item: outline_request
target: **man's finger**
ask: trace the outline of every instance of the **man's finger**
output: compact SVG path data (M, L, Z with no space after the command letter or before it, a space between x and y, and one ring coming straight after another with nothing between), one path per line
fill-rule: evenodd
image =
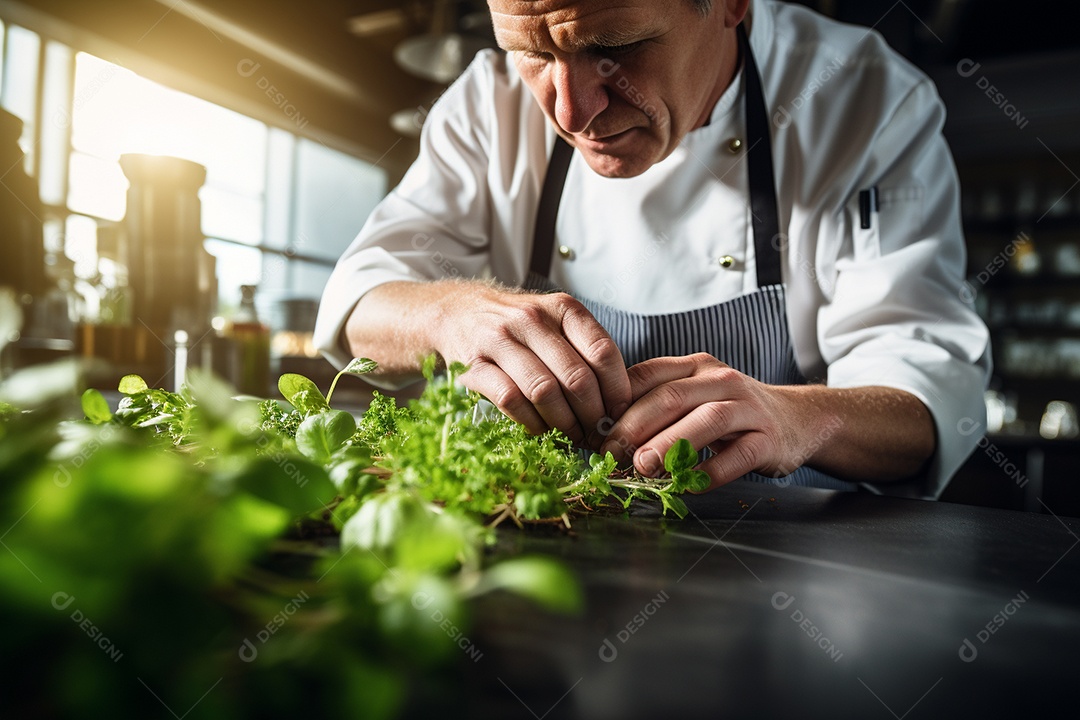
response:
M501 369L490 361L473 362L468 372L460 377L466 387L479 393L491 402L509 417L525 426L530 433L537 435L547 431L550 427L524 395L513 380Z
M640 448L663 430L678 423L707 401L715 401L722 398L717 389L700 378L683 377L676 380L663 383L635 401L612 429L605 446L617 448L633 447ZM614 454L619 458L619 453L612 448Z
M562 333L578 355L591 369L598 383L602 406L598 412L589 413L592 427L606 416L616 421L632 402L631 386L624 360L616 344L604 329L583 306L567 308L562 318Z
M634 365L627 370L634 403L654 389L666 383L692 376L706 364L722 368L729 366L704 353L687 356L654 358Z
M720 439L743 433L755 428L755 418L751 409L746 404L730 401L719 401L702 404L673 424L663 426L654 434L650 433L635 453L635 464L643 474L653 477L663 472L663 459L670 448L680 439L686 438L697 451Z
M768 440L763 433L749 432L731 442L715 455L699 465L697 468L707 473L712 479L711 490L735 480L763 466L768 452Z
M516 337L531 350L558 380L565 399L581 428L588 447L597 450L603 437L601 429L609 428L612 423L611 416L618 417L629 404L629 383L621 354L610 336L578 301L565 294L545 295L543 309L549 322L528 324L525 331ZM538 408L545 419L549 419L542 409Z
M561 382L544 361L531 348L510 341L492 353L491 358L512 381L548 427L557 428L563 432L576 444L584 439L584 432L577 416L567 399ZM562 343L565 347L565 342L558 338L551 338L553 344Z
M586 436L595 429L605 412L599 381L593 369L568 342L566 338L551 329L546 332L536 333L531 337L529 346L558 382L564 399L569 406L578 425Z

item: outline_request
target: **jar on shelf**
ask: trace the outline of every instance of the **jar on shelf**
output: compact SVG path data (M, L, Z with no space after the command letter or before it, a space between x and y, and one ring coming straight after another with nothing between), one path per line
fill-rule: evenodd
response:
M1033 275L1038 273L1041 267L1041 259L1032 236L1025 232L1019 232L1012 244L1013 252L1010 258L1011 268L1017 273L1023 275Z
M279 301L275 306L275 320L273 324L273 338L271 346L272 355L276 358L289 357L316 358L320 355L314 345L313 332L318 310L318 301L310 298L288 298Z
M240 393L262 397L266 396L270 388L270 331L268 326L259 319L255 303L256 286L245 285L241 287L241 303L235 313L225 321L215 342L214 370L235 386Z

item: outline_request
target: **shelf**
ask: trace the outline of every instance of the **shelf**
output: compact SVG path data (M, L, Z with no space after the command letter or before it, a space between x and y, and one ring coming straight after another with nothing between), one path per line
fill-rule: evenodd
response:
M1080 377L1056 376L1031 376L1012 374L1000 367L995 366L993 376L1009 385L1023 384L1034 390L1044 389L1048 391L1060 390L1064 386L1068 389L1077 389L1072 386L1080 386Z
M1020 275L1004 270L989 279L986 283L980 286L985 290L992 291L1011 289L1043 289L1050 287L1056 290L1066 289L1080 291L1080 275L1071 275L1051 273L1042 273L1030 275Z
M1015 433L1000 432L986 434L987 440L1002 448L1029 448L1034 447L1058 449L1071 452L1080 450L1080 439L1071 438L1055 439L1045 438L1037 434L1027 433Z
M1059 325L1048 325L1026 324L1019 321L1010 321L1012 322L986 323L992 334L1004 333L1023 336L1029 338L1036 337L1045 337L1049 340L1055 340L1063 338L1074 337L1080 340L1080 327L1067 327Z
M1041 233L1074 230L1080 232L1080 217L1073 215L1062 215L1060 216L1047 216L1040 221L1038 217L1018 219L1010 216L992 220L975 218L967 218L962 221L963 229L966 237L977 234L1000 235L1015 235L1022 231L1027 233L1033 237Z

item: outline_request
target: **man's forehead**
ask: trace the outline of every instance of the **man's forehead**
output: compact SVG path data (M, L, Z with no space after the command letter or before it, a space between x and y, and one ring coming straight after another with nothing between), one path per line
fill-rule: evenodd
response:
M622 7L629 7L638 4L635 0L501 0L488 0L488 4L493 14L526 15L535 15L563 11L590 11L604 8L611 9Z
M642 33L649 31L655 23L657 7L650 8L647 0L625 0L621 2L606 0L489 0L497 41L505 49L528 49L517 45L544 43L550 37L561 46L615 46L639 40Z

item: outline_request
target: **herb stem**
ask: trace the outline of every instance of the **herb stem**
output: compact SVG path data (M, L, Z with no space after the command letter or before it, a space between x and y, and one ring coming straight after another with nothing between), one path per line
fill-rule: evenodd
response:
M493 529L499 526L504 520L510 516L511 512L510 506L506 505L498 516L488 524L488 527Z
M343 370L337 374L332 382L332 383L326 396L326 401L327 405L329 405L333 394L337 384L341 376L347 372Z
M656 492L665 492L668 486L661 486L657 484L638 482L628 480L610 479L610 484L617 487L621 487L627 489L633 489L646 490Z
M443 426L441 435L440 450L439 458L441 462L445 459L448 447L448 441L453 419L451 414L447 413L444 418Z

